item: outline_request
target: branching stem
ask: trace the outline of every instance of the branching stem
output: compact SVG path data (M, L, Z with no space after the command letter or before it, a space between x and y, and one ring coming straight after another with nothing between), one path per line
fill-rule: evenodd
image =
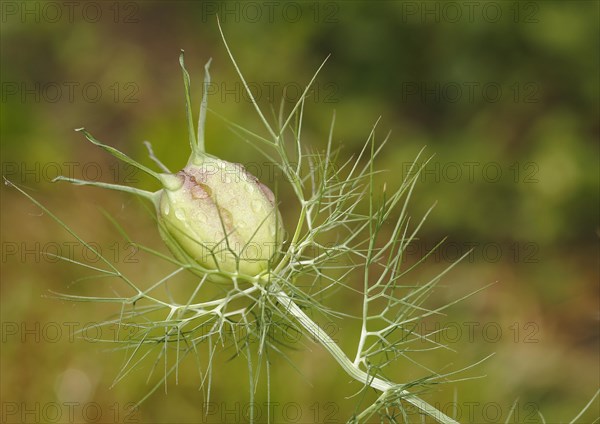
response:
M365 372L352 362L335 341L298 306L287 294L281 287L275 283L271 283L278 301L303 327L306 331L328 351L338 363L351 377L360 382L382 392L386 392L395 391L396 396L401 397L424 413L444 424L458 424L458 422L443 413L418 397L403 389L401 384L395 384L369 374Z

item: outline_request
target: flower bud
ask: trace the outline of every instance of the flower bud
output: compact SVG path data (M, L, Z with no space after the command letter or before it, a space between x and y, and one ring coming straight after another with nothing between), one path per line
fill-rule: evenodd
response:
M232 273L237 272L254 276L267 269L270 261L276 257L282 243L284 230L272 191L240 165L204 155L194 156L185 168L176 174L161 174L163 189L157 206L159 227L163 240L178 259L184 261L191 259L207 269L217 269Z

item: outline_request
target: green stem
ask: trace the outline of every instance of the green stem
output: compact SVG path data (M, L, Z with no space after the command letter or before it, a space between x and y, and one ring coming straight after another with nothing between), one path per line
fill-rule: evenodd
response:
M211 57L205 65L205 76L203 86L203 92L198 122L197 149L198 152L205 153L205 133L206 117L208 97L208 90L210 89L211 79L209 71L210 66L212 59Z
M62 176L57 176L51 181L54 182L64 181L69 182L75 185L83 185L100 187L106 189L114 190L134 194L147 199L154 201L157 196L157 193L135 188L133 187L96 181L90 181L73 178Z
M332 338L301 309L279 286L275 284L275 295L279 303L306 329L308 333L324 347L334 358L338 363L351 377L360 382L384 393L393 390L397 391L397 395L401 397L424 413L444 424L458 424L456 421L421 399L415 396L408 391L403 389L399 389L398 385L368 374L354 365L343 351Z
M118 159L122 160L128 164L133 166L139 170L144 172L158 180L160 180L159 176L156 172L134 160L117 149L111 146L106 145L102 143L98 140L93 137L85 128L79 128L74 131L83 133L86 138L93 144L100 147Z
M296 244L300 236L306 214L306 206L303 204L300 214L296 228L288 249L286 253L285 252L285 257L281 260L277 267L273 272L276 274L292 259L291 257L295 250Z
M182 48L179 58L180 65L182 70L184 86L185 102L186 116L186 120L188 127L188 133L189 143L192 151L194 155L202 153L203 152L198 152L198 146L195 133L193 119L192 114L190 82L190 77L185 67L184 60L184 52Z

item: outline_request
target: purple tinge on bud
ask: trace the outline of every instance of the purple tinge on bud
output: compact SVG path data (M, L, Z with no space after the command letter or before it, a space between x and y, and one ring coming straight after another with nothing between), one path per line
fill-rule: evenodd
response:
M182 261L192 260L208 269L217 269L232 273L237 272L254 276L267 269L271 260L276 257L282 243L284 230L272 191L244 169L243 165L203 156L200 160L191 162L181 171L175 174L161 174L164 188L158 206L159 228L163 239L177 258Z

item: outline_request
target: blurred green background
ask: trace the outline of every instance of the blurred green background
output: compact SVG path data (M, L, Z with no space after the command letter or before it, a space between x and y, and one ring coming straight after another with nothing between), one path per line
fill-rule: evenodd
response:
M409 256L413 262L446 236L448 242L420 268L413 278L429 277L473 247L473 253L446 277L428 304L435 307L493 282L498 283L446 311L447 316L423 324L423 330L449 328L440 338L455 351L425 353L418 358L436 371L459 369L495 352L495 356L459 377L486 376L433 388L426 398L446 411L456 395L461 422L503 422L514 400L518 401L513 422L537 422L540 409L549 423L568 421L585 405L598 388L599 254L599 143L599 6L595 1L481 2L165 2L36 2L6 1L2 3L1 120L2 175L34 196L89 241L93 241L142 286L168 268L141 253L133 253L102 214L101 207L117 218L136 240L164 251L150 216L140 202L128 195L49 182L57 173L110 182L132 182L140 188L157 189L148 178L121 165L72 130L84 126L98 138L150 165L142 140L151 140L156 154L173 170L182 167L188 156L179 50L184 49L198 106L204 63L212 56L210 108L235 122L265 134L236 76L217 30L216 13L221 14L225 35L261 106L277 108L282 97L291 102L327 55L332 54L317 79L305 111L304 138L308 148L323 149L334 109L337 115L334 140L346 158L357 153L379 116L378 140L391 130L391 139L376 166L390 170L384 179L397 185L419 150L426 145L425 156L433 155L410 206L416 220L437 200L437 205ZM3 422L242 422L248 394L244 360L229 361L229 352L216 360L211 410L204 409L194 363L167 392L159 390L137 410L128 409L158 381L157 373L146 383L151 360L111 389L124 355L107 345L73 338L70 331L112 317L119 307L98 303L69 304L44 297L51 291L93 295L103 291L98 282L72 285L85 271L71 264L59 263L38 252L85 255L68 233L17 191L2 185L2 326L1 389ZM341 422L350 417L356 387L323 349L310 345L289 353L300 373L279 357L272 358L273 418L278 422ZM276 186L262 157L232 134L224 122L209 114L206 148L224 159L253 165L268 186ZM281 199L289 230L299 209L290 197ZM418 379L424 372L399 363L399 375ZM355 313L359 307L341 296L333 305ZM599 416L598 401L580 422L591 422ZM354 339L340 336L340 344L350 352ZM350 325L341 320L339 337ZM266 400L263 387L256 401Z

